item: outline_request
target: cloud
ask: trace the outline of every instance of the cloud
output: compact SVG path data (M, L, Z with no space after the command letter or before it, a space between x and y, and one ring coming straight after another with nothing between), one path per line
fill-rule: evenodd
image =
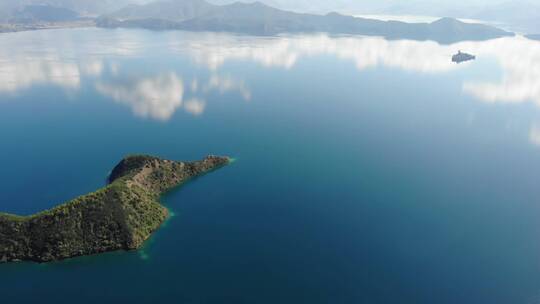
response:
M36 84L51 84L68 89L78 89L80 85L80 72L79 68L76 64L68 62L63 62L55 60L35 60L31 59L25 60L4 60L0 59L0 91L14 93L22 89L28 88Z
M124 80L121 74L116 76L112 81L96 83L96 90L103 95L107 96L116 102L129 106L132 110L134 114L140 117L154 119L162 121L167 121L173 116L175 112L182 108L188 113L198 116L203 114L206 109L207 104L204 98L204 95L216 90L222 93L232 91L239 91L243 97L247 100L251 99L251 94L242 81L238 81L230 77L221 77L217 75L212 75L202 90L194 90L193 88L195 81L187 82L191 88L190 94L192 97L188 100L184 100L185 94L185 87L184 82L180 76L173 72L157 75L159 76L138 79Z
M242 95L243 99L247 101L251 100L251 93L249 89L245 85L244 81L237 80L229 76L220 76L215 74L210 77L207 85L205 87L205 91L208 92L214 90L216 90L222 94L227 92L234 91L238 91Z
M534 124L533 124L530 129L529 134L529 141L534 145L540 147L540 128L538 125Z
M235 60L246 60L255 61L266 67L280 67L288 69L293 67L296 63L298 58L289 44L289 40L278 37L244 37L220 33L200 33L196 35L192 33L182 33L181 37L177 36L170 36L169 48L175 52L186 52L190 53L195 62L206 65L211 70L217 70L228 61Z
M436 72L453 70L458 68L448 59L451 54L456 51L455 47L444 47L435 42L424 42L403 40L397 41L389 41L379 37L330 37L326 34L310 35L294 35L269 38L253 37L242 37L224 34L205 34L196 38L189 35L186 40L188 45L184 45L180 42L170 44L174 51L180 51L189 53L195 62L205 65L211 70L217 70L228 62L235 61L249 61L257 63L265 67L291 69L297 65L300 60L309 57L323 55L332 55L345 60L352 60L359 69L383 65L424 72Z
M104 95L108 96L117 102L130 106L133 112L140 117L149 118L165 121L170 119L176 110L182 106L184 91L183 80L174 73L169 73L160 75L154 78L146 78L129 83L112 84L100 82L96 84L97 91Z
M199 88L199 84L197 79L193 79L191 83L191 91L195 93L197 92Z
M161 51L189 57L196 63L204 66L210 70L210 76L207 80L200 77L189 80L184 85L180 77L174 73L162 74L158 77L141 78L123 81L122 66L129 58L161 46L153 35L142 35L137 31L122 30L116 31L88 29L76 30L43 31L39 34L28 33L0 36L0 92L15 92L41 84L53 85L69 90L80 89L83 76L93 76L89 81L101 92L117 102L129 105L138 116L166 120L181 107L184 90L190 90L190 97L199 100L208 100L205 95L212 91L222 93L238 91L244 100L250 100L252 95L245 81L232 75L225 75L220 71L225 65L239 61L250 62L266 68L289 70L295 68L303 60L316 56L332 56L351 63L359 71L379 67L385 67L420 73L439 74L460 71L480 62L456 65L451 62L450 56L460 49L474 54L484 62L492 61L498 65L501 77L487 80L474 80L475 76L465 75L462 86L463 92L483 102L492 103L522 103L531 102L540 107L540 43L519 36L479 42L463 42L450 45L443 45L428 41L388 40L378 37L311 35L287 35L276 37L254 37L221 33L202 33L172 32L156 33L169 48ZM81 43L76 43L82 30L101 39L88 39ZM104 82L102 76L107 73L114 78L112 83ZM36 45L44 46L36 52Z
M64 89L75 90L79 89L81 85L81 77L85 75L97 77L101 76L104 70L104 59L108 58L132 56L138 54L143 46L139 36L135 33L127 31L117 31L105 32L97 30L87 34L92 29L62 30L16 33L18 34L0 36L0 92L16 93L21 90L29 88L35 85L53 85ZM96 35L96 39L87 39L80 43L81 31L85 35Z
M184 107L185 111L196 116L198 116L204 113L206 106L206 102L202 100L198 99L191 99L187 101L186 101Z
M309 57L329 55L352 62L359 71L380 66L408 71L433 74L447 73L469 67L472 63L456 65L449 58L458 50L465 50L474 54L479 58L493 60L499 64L502 70L502 81L476 81L466 80L463 85L463 91L485 102L525 102L532 101L540 106L540 43L519 36L483 41L469 41L448 45L442 45L431 41L389 40L379 37L366 37L354 36L332 37L325 34L311 35L288 35L270 38L250 37L222 34L206 34L198 36L187 35L182 42L170 43L174 50L181 50L191 56L195 62L205 65L212 71L217 70L227 63L238 61L254 62L264 67L273 68L292 69L302 60Z
M540 107L540 43L520 37L513 39L503 39L487 42L478 47L480 54L490 55L496 58L502 69L502 76L501 80L495 81L468 81L464 83L463 90L468 93L483 101L491 103L514 103L533 102Z
M102 60L94 60L86 62L83 62L80 66L83 73L87 75L94 76L99 76L103 73L104 69L104 64Z

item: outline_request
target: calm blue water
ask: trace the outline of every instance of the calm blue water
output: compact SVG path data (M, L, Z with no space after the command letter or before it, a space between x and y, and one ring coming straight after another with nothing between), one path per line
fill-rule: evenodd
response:
M310 303L491 303L540 303L540 43L517 38L444 46L432 42L388 41L379 38L311 36L260 38L222 34L117 30L79 29L0 34L0 210L28 215L103 186L109 171L126 153L147 153L178 160L200 159L208 154L229 155L239 160L232 165L194 181L162 199L175 214L140 252L114 253L43 265L28 263L0 265L0 292L3 303ZM454 66L449 57L459 49L477 54L478 61Z

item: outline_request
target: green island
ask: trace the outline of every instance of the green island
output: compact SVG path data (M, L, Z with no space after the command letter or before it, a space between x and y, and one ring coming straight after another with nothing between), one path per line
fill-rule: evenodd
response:
M47 262L87 255L119 250L134 250L140 248L151 235L168 218L168 210L159 203L160 196L165 192L184 183L192 178L209 172L229 164L231 159L227 157L209 156L200 161L190 162L181 162L166 160L150 156L139 155L125 157L111 172L108 185L92 193L76 198L53 209L29 216L22 216L0 213L0 263L22 261Z

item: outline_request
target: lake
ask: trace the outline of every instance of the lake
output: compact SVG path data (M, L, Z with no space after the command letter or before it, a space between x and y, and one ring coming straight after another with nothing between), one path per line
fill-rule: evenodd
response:
M140 251L111 253L48 264L21 263L0 265L0 292L5 303L306 303L469 303L540 304L540 43L520 37L445 45L427 41L390 41L375 37L312 35L287 35L276 37L254 37L228 34L95 29L89 28L0 34L0 159L2 163L0 211L28 215L102 187L115 164L126 154L145 153L176 160L197 160L211 153L235 157L234 164L193 181L162 199L173 215ZM450 57L459 50L477 55L476 61L453 65Z

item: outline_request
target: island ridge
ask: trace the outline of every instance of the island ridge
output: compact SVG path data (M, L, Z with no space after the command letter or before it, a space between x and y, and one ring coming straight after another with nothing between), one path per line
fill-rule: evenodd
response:
M210 156L196 162L181 162L165 160L150 156L130 156L125 158L113 169L107 186L95 192L77 198L53 209L25 217L0 213L0 262L21 261L49 262L79 256L88 255L118 250L137 250L165 220L168 216L168 210L158 202L161 194L195 177L227 165L230 161L229 157Z

